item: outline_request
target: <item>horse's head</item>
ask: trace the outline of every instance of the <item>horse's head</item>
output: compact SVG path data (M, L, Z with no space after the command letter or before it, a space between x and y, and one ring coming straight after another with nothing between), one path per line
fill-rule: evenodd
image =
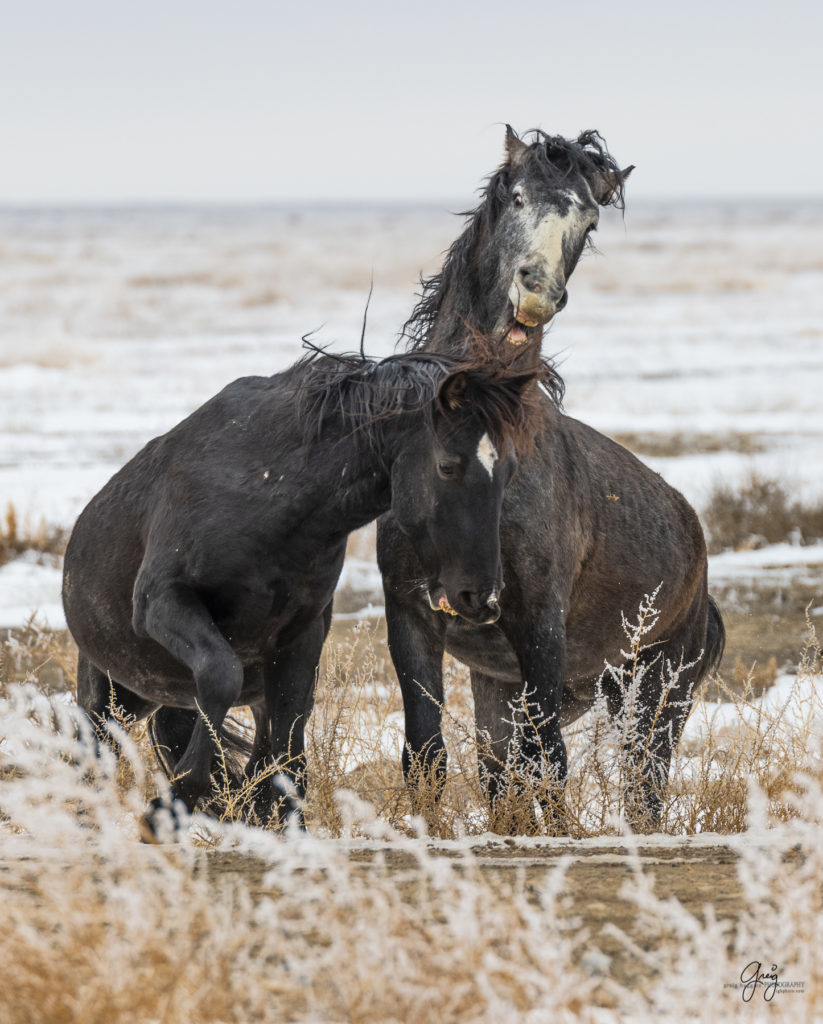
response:
M391 468L392 511L400 528L407 535L424 570L423 595L432 608L480 624L494 623L500 615L500 595L503 584L500 556L499 528L503 493L516 468L518 443L528 435L529 404L526 388L535 381L535 371L518 373L505 369L495 374L476 367L449 372L438 388L436 398L425 417L428 429L405 430Z
M440 272L422 280L423 292L403 330L415 349L452 351L467 328L518 346L531 342L538 351L543 327L567 302L566 285L599 218L599 206L623 204L623 186L633 167L620 170L597 132L587 131L573 141L534 130L528 142L520 139L507 125L505 161L489 179L480 205L469 213L466 229L450 248Z
M497 320L494 333L506 331L508 340L516 346L530 340L530 331L538 333L567 302L566 285L599 218L599 206L622 204L624 183L633 168L619 169L597 132L585 132L573 141L534 130L530 144L522 141L507 124L505 161L488 183L487 202L491 205L486 245L498 256L495 279Z

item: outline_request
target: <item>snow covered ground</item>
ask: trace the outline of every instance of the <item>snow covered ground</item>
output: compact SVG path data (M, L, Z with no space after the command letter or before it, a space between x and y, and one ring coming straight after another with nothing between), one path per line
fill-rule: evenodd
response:
M137 450L239 374L275 372L296 358L304 332L347 349L356 345L371 278L375 289L369 313L368 349L388 354L414 301L418 272L436 269L440 254L460 231L461 221L439 208L190 208L0 211L0 516L11 501L21 523L69 526L92 494ZM613 435L681 436L686 454L646 459L701 509L715 481L743 478L754 469L776 477L801 497L823 494L823 204L631 204L623 221L613 210L603 216L597 238L601 253L587 255L570 282L570 303L547 335L545 351L556 354L567 385L566 411ZM35 608L51 626L60 627L59 565L27 555L0 569L0 626L20 625ZM758 573L789 567L819 581L823 575L822 549L781 547L713 559L712 574ZM359 592L376 584L376 568L362 559L347 567L344 584ZM718 442L703 447L689 440L710 435Z

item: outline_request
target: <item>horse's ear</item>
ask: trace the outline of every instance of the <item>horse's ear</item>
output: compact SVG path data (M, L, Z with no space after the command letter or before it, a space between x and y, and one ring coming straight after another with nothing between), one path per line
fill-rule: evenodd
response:
M634 169L633 164L618 172L603 168L599 168L586 176L594 198L599 205L606 206L617 202L622 199L622 187Z
M528 146L522 142L512 128L510 124L506 124L505 150L507 163L513 163L528 150Z
M534 371L530 369L521 374L512 377L508 383L517 395L522 399L532 386L536 386L537 378Z
M450 410L455 410L461 407L464 403L468 386L468 380L465 372L458 372L447 376L440 386L438 395L441 406Z

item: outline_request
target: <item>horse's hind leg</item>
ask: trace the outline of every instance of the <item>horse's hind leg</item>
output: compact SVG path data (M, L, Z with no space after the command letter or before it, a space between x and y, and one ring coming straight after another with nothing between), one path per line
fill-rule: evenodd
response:
M193 674L199 714L186 749L174 768L173 794L184 802L189 811L193 810L197 802L210 789L210 773L212 758L217 749L217 741L226 714L240 697L243 683L243 666L226 639L222 636L202 601L186 587L172 584L153 594L142 611L139 622L140 632L154 639Z
M212 757L210 775L219 780L219 791L213 791L211 795L200 807L203 812L221 819L230 802L236 807L236 798L244 789L247 783L244 762L253 747L237 729L227 729L225 722L220 737L221 750ZM160 706L149 719L149 735L155 755L166 777L172 781L175 777L175 767L181 759L192 737L199 715L196 709Z
M98 739L115 747L109 727L116 719L131 718L139 721L148 715L156 705L133 693L125 687L111 680L109 676L98 668L81 652L78 657L77 680L77 702L91 721Z

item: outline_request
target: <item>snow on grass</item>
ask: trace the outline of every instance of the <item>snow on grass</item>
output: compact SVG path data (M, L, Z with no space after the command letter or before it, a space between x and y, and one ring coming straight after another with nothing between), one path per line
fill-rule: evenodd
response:
M42 626L57 630L66 628L61 598L62 569L55 559L45 555L47 564L43 564L44 557L35 552L26 552L18 558L0 567L0 628L19 628L25 625L35 612Z
M823 543L807 545L779 543L748 551L724 552L709 558L709 570L711 578L726 579L733 579L738 576L773 569L823 566Z

